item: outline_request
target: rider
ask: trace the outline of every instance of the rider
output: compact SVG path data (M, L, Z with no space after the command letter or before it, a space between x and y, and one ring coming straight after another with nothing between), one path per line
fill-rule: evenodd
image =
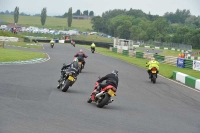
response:
M76 57L73 61L73 62L70 63L66 65L67 64L63 64L63 67L61 69L61 75L59 80L58 81L58 82L62 81L65 73L64 70L74 71L76 75L76 77L77 77L79 73L78 68L78 60ZM60 84L59 84L57 88L61 87L60 86Z
M50 42L52 44L53 43L54 45L54 40L52 38Z
M73 56L76 57L77 57L79 62L80 60L83 64L83 69L85 65L85 61L84 58L87 58L89 56L85 55L85 54L81 48L80 51L75 55Z
M97 88L97 93L100 92L101 89L109 85L111 85L115 87L117 90L118 84L118 80L119 82L118 75L118 71L117 70L113 70L112 73L108 74L100 79L96 81L98 83L99 85ZM103 81L106 80L106 83L102 83L100 82L102 82ZM101 83L100 85L99 82L100 83Z
M146 67L148 67L148 70L147 71L149 75L149 78L152 78L150 77L151 69L154 67L158 68L157 69L157 74L159 71L159 62L154 59L156 58L152 57L150 61L147 63L146 62Z
M91 45L91 50L93 47L95 52L95 50L96 44L95 46L94 41Z

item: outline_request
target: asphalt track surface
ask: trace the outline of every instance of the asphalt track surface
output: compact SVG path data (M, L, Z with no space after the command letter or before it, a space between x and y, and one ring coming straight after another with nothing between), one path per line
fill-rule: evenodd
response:
M73 55L82 47L76 46L75 48L70 45L60 44L56 44L53 49L48 45L44 45L44 52L49 54L51 59L46 62L37 64L13 65L0 66L0 133L103 133L189 133L200 133L200 93L159 76L156 84L152 84L148 78L146 70L129 64L119 60L105 56L96 53L92 54L89 50L84 49L85 53L89 56L86 60L86 66L82 73L78 76L78 80L66 93L61 91L56 88L58 79L60 75L60 69L63 63L67 63L73 60ZM93 88L98 76L103 76L114 69L119 70L119 84L117 94L114 98L114 102L103 108L97 108L95 104L86 102Z

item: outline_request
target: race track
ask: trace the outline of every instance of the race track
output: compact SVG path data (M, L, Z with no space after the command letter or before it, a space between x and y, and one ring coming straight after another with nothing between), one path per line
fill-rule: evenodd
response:
M148 78L146 70L129 64L122 61L95 53L93 55L89 50L83 49L88 56L86 60L86 66L82 73L78 76L77 82L65 93L56 88L58 79L60 75L60 69L63 63L67 63L72 61L74 54L82 47L76 46L75 48L70 45L60 44L56 44L54 48L50 48L49 44L45 44L43 52L48 53L51 59L44 63L20 65L10 65L0 66L0 133L103 133L189 133L200 133L200 93L159 76L156 84L152 84ZM119 84L117 94L114 98L114 102L103 108L97 108L95 104L86 102L93 89L95 82L99 76L103 76L114 69L119 70Z

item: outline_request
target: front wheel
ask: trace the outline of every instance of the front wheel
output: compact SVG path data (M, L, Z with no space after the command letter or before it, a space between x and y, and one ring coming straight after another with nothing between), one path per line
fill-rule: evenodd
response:
M82 65L79 69L79 73L83 72L82 71Z
M90 103L92 102L91 98L88 98L87 102Z
M63 92L66 92L68 89L70 85L70 83L67 79L61 89Z
M101 108L105 106L109 101L110 99L110 97L106 92L103 98L100 102L98 100L96 104L97 106L97 107Z

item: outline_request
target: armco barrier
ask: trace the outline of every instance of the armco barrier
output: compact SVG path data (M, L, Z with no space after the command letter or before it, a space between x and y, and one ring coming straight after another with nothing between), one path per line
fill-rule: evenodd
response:
M157 61L162 62L165 60L165 56L161 56L161 55L154 54L154 57Z
M184 64L184 68L193 69L193 60L185 59Z
M124 55L129 56L129 50L123 50L122 53Z
M117 48L112 48L112 52L118 53L117 52Z
M136 58L145 58L143 57L144 53L140 52L136 52Z
M186 85L196 89L200 90L200 79L195 78L188 75L180 72L174 71L173 74L173 79L178 81Z

